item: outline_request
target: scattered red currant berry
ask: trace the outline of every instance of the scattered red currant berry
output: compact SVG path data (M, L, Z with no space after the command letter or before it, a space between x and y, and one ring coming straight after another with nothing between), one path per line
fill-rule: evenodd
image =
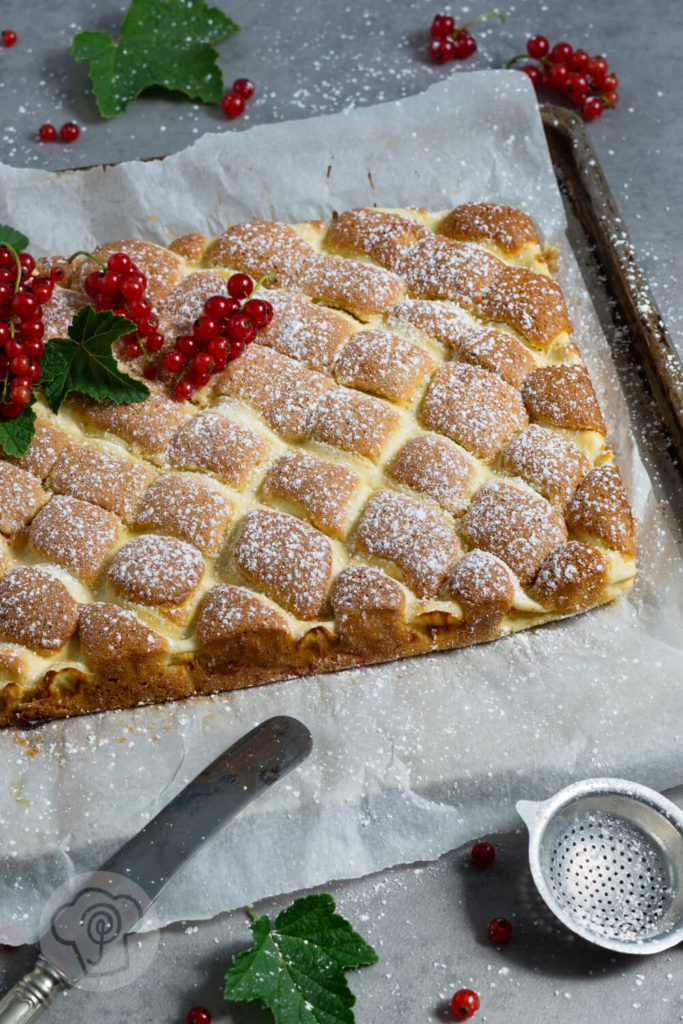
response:
M453 997L451 1003L451 1008L453 1013L457 1019L467 1019L471 1017L476 1013L480 1006L480 1000L477 994L473 991L469 989L461 989L456 992Z
M49 123L43 123L39 130L39 139L45 142L54 141L57 133L55 127Z
M550 61L554 63L567 61L573 56L573 48L567 42L559 42L553 46L548 56Z
M522 66L521 69L528 76L535 87L539 87L541 85L542 77L540 70L536 65L528 64Z
M574 52L568 62L569 69L580 73L585 73L588 69L590 58L586 51L579 49Z
M429 47L429 55L432 61L437 64L443 64L455 58L456 54L456 44L452 38L443 38L433 39Z
M208 1009L201 1007L194 1007L188 1014L186 1020L187 1024L211 1024L212 1017Z
M60 127L60 135L63 141L68 142L74 141L78 138L80 131L78 125L73 122L67 122Z
M471 56L477 50L477 44L475 39L466 29L462 29L456 36L454 41L456 50L454 57L457 59L465 59Z
M229 279L227 285L228 292L232 298L241 300L246 298L252 293L254 285L252 280L247 274L241 273L235 273Z
M18 37L16 31L9 29L5 29L2 33L1 37L3 46L10 47L16 44Z
M589 121L593 120L602 115L603 109L603 102L598 96L592 96L586 100L582 107L582 112L585 119Z
M608 72L608 64L606 60L598 55L590 58L587 69L587 72L596 88L601 87Z
M250 80L246 78L239 78L233 82L232 92L244 98L245 100L250 98L254 94L255 88L254 83Z
M511 938L513 929L510 921L504 918L495 918L488 924L488 934L491 940L497 945L501 945L507 943Z
M483 841L475 844L471 849L470 856L473 863L478 867L484 868L490 866L493 862L495 858L495 849L490 843Z
M245 101L243 96L235 92L228 92L223 97L221 101L221 107L224 114L227 118L235 118L241 115L245 108Z
M430 35L435 39L444 38L450 36L455 30L455 22L452 16L447 14L437 14L432 21L430 28Z
M526 49L529 56L539 60L546 56L549 50L549 44L547 38L541 35L535 35L527 41Z

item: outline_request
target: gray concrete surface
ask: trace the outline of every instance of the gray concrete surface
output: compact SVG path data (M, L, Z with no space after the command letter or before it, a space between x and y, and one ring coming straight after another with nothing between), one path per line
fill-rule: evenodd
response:
M656 299L674 337L683 335L680 294L683 278L681 142L680 53L683 46L683 5L673 0L537 3L521 0L503 9L509 20L475 30L480 50L467 64L436 68L426 60L427 28L439 4L393 0L351 0L338 4L301 0L287 4L255 0L213 0L243 26L243 32L220 46L226 83L246 74L258 85L245 117L228 123L218 110L159 92L143 97L118 119L102 121L95 110L85 70L67 55L69 38L82 27L116 30L125 4L104 0L1 0L0 28L15 28L20 40L12 50L0 49L0 160L10 164L55 169L164 154L183 148L205 131L241 131L253 124L330 112L415 93L447 74L502 64L535 31L606 55L620 79L621 105L588 128ZM650 958L617 957L587 945L557 926L537 900L526 865L524 832L494 839L499 853L494 870L476 873L468 866L466 851L454 851L435 863L399 868L360 880L327 886L341 909L378 948L382 963L352 975L358 1024L414 1024L452 1020L448 1005L453 990L464 985L477 989L483 999L478 1019L493 1024L586 1024L590 1022L672 1024L683 1019L683 979L681 949ZM205 1004L222 1024L260 1024L270 1018L250 1006L223 1008L221 994L223 970L249 939L246 914L239 910L204 923L187 922L164 930L153 965L130 987L103 996L77 991L59 999L48 1021L181 1022L191 1005ZM77 120L83 131L76 144L39 144L35 138L39 124ZM31 949L0 952L0 988L17 979L32 957ZM485 937L489 918L503 914L515 924L514 940L498 952ZM283 897L256 907L274 916L290 899ZM487 8L479 0L460 8L461 21Z

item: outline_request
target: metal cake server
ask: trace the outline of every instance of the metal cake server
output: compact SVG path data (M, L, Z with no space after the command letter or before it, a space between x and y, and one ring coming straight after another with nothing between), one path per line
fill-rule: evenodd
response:
M41 952L35 965L0 1001L0 1024L29 1024L37 1019L60 991L75 985L103 961L144 916L178 870L193 857L203 843L259 795L300 764L312 750L312 737L304 724L293 718L281 716L266 720L240 739L204 770L106 863L103 868L77 887L71 898L55 913L40 940Z

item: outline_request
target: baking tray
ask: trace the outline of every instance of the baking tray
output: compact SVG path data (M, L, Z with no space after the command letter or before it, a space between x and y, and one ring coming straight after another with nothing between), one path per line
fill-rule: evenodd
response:
M569 239L611 348L614 361L629 404L633 431L657 497L665 499L661 505L680 541L683 531L683 366L652 298L617 207L581 119L569 109L545 104L540 110L550 154L567 215Z

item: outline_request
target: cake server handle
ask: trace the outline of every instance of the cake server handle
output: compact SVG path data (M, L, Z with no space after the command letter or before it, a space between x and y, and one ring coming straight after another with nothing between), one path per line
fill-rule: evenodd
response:
M40 956L35 965L0 1001L0 1024L31 1024L38 1019L52 1002L57 994L69 986L51 966Z

